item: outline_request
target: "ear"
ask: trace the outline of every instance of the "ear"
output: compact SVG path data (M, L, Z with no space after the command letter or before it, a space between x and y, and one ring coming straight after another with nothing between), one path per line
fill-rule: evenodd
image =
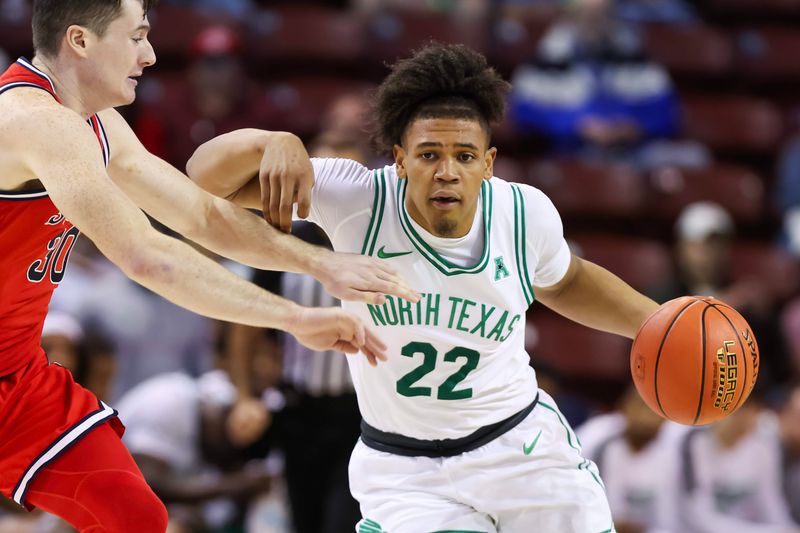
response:
M70 25L66 31L64 45L62 48L66 48L73 51L73 52L81 57L86 57L88 48L95 36L85 27L77 25Z
M401 145L395 144L393 147L393 155L394 157L398 175L399 178L404 179L406 178L406 170L404 166L404 162L406 155L405 151Z
M497 152L497 147L493 147L486 151L485 156L485 171L484 180L490 180L493 175L493 165L496 158Z

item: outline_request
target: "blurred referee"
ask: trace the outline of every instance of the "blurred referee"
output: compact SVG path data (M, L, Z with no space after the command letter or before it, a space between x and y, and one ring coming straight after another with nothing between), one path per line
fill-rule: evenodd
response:
M360 414L344 353L330 351L315 352L299 344L293 337L286 335L282 337L282 384L286 404L283 410L273 415L273 434L285 454L285 473L292 516L296 533L351 533L360 518L358 504L350 495L348 479L348 464L351 452L360 434ZM233 325L230 335L231 376L239 391L239 401L232 416L243 444L258 437L270 417L248 388L248 360L262 330L242 325ZM339 306L339 301L330 296L317 281L308 275L267 271L255 271L253 283L302 305L325 306ZM295 222L292 231L297 237L313 244L330 247L327 237L317 226L304 222Z

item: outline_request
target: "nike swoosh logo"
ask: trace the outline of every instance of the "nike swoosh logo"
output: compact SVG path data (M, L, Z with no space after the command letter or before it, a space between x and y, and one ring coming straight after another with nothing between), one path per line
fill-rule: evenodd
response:
M403 252L387 252L384 250L386 246L382 246L377 253L377 257L382 259L386 259L396 257L407 255L412 253L411 251Z
M525 445L523 442L523 452L526 456L530 455L536 446L542 433L541 429L535 438L531 443L530 445Z

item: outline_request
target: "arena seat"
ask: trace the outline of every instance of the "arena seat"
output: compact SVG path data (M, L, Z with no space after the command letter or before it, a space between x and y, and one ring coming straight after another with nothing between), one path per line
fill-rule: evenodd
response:
M783 132L782 118L776 108L769 101L743 96L697 96L686 96L683 100L683 132L685 136L704 143L714 150L754 153L772 153L776 148Z
M784 28L761 27L736 30L733 34L736 45L736 70L744 81L771 82L791 80L796 81L800 78L800 55L794 52L800 49L800 35L796 29Z
M567 235L569 241L574 245L574 253L609 270L638 290L645 290L657 285L672 276L673 270L673 264L669 249L659 241L612 234L579 234L577 235Z
M774 298L779 301L784 301L800 289L800 266L797 260L784 250L768 243L756 241L752 242L736 242L732 252L732 277L736 280L751 278L763 283L771 291Z
M730 38L721 30L702 25L651 24L645 27L644 42L646 51L651 58L664 66L672 73L679 76L712 77L722 77L730 74L733 66L734 49Z
M150 12L148 16L152 26L152 30L149 36L159 59L177 63L185 62L188 58L190 43L199 32L207 27L221 25L232 28L237 35L243 35L243 30L239 22L230 17L184 6L164 5L159 5Z
M504 155L501 152L497 157L494 163L494 175L507 181L514 182L524 182L526 171L524 162L512 157Z
M553 12L533 10L534 11L526 11L527 15L501 16L492 23L489 56L490 63L504 73L509 74L520 64L529 62L535 57L539 41L556 18Z
M780 318L781 322L781 328L788 345L788 351L791 357L793 367L796 372L800 372L800 298L796 298L785 307Z
M641 213L644 207L645 187L641 176L630 167L622 164L594 164L577 161L555 161L547 160L534 162L529 165L523 181L542 190L554 202L562 216L600 216L616 218L626 218L635 216Z
M302 62L304 68L319 66L328 66L332 63L343 65L359 61L365 49L366 31L363 19L338 10L312 5L287 5L261 11L249 25L249 32L247 36L248 47L253 59L263 63L267 69L276 62Z
M626 380L629 373L629 363L630 341L622 337L588 328L564 318L541 306L537 306L528 316L529 325L526 337L526 348L532 359L544 361L558 373L567 378L619 381Z
M9 60L14 61L18 56L22 55L31 59L33 55L32 52L32 31L30 23L27 20L23 23L14 23L0 19L0 45L9 55Z
M685 206L694 202L712 199L730 212L737 220L749 222L758 221L764 212L764 184L758 175L746 167L730 164L716 164L707 168L695 169L685 169L667 168L654 171L649 176L650 195L647 212L656 218L670 221L674 220Z
M423 16L413 10L396 9L379 12L369 17L367 21L367 49L366 54L372 63L381 64L385 62L394 63L397 59L410 56L411 52L432 40L443 43L462 43L480 52L485 52L488 44L488 32L483 21L464 18L442 13L427 13Z
M705 0L704 5L714 17L718 17L726 18L732 15L749 18L749 19L769 17L779 19L782 17L795 17L800 16L800 0Z
M310 75L287 78L267 84L264 89L264 98L268 99L268 107L275 111L275 122L270 127L276 130L287 130L306 138L317 132L322 118L329 105L338 97L350 93L363 93L373 86L369 83L357 79Z

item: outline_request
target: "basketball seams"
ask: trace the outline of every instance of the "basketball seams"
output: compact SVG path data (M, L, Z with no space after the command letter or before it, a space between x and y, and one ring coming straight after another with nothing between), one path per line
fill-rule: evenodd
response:
M679 310L672 319L662 337L656 357L654 368L654 392L657 404L662 416L668 418L662 405L661 402L658 391L658 370L662 353L667 337L679 318L691 307L697 303L706 301L698 298L697 298L692 298L692 301Z
M698 405L696 415L692 423L693 425L697 424L701 414L704 397L706 376L706 370L707 360L706 356L707 344L706 313L712 308L712 304L707 304L703 310L701 316L701 350L702 356L700 389L699 394Z

